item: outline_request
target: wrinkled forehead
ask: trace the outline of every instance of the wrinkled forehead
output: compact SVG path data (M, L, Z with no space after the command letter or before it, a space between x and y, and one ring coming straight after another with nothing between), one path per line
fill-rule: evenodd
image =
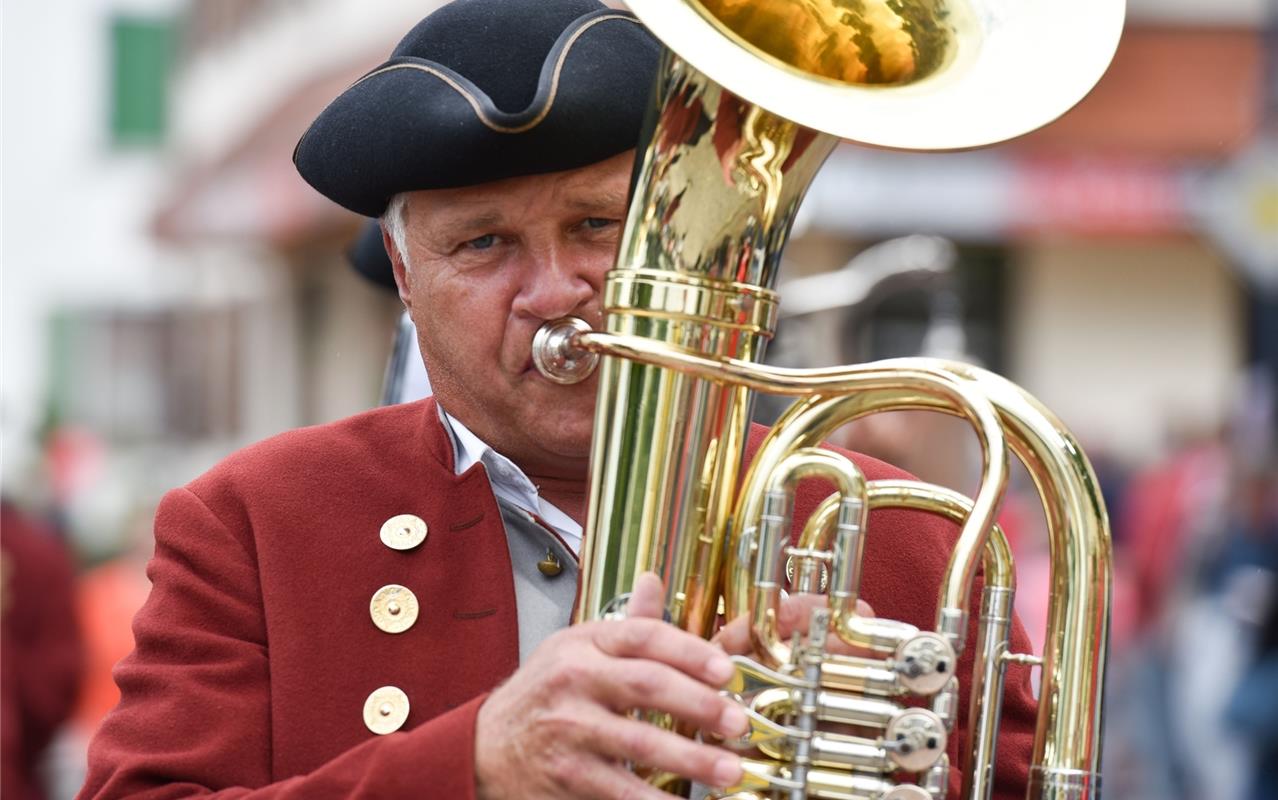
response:
M462 187L416 191L407 194L406 214L408 223L430 227L449 227L464 223L495 224L533 217L567 215L619 217L624 214L633 160L633 150L578 169L510 178Z

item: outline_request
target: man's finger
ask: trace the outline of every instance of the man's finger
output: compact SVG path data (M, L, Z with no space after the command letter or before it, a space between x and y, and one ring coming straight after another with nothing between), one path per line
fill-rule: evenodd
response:
M718 747L702 743L647 723L620 716L610 716L605 719L591 720L591 726L603 753L617 759L675 774L714 787L731 786L740 780L742 772L739 756Z
M562 753L557 757L543 761L540 766L547 768L544 780L534 782L529 775L523 786L523 792L530 796L559 798L563 800L609 800L616 798L647 800L669 800L670 796L647 784L615 760L584 750L572 754Z
M629 602L626 608L627 616L645 618L660 619L664 618L664 607L663 602L664 588L659 576L652 572L644 572L637 576L634 584Z
M747 655L752 651L748 616L742 615L724 625L713 637L710 641L720 647L729 655Z
M635 708L651 709L663 712L706 731L730 738L743 734L747 728L747 716L736 702L720 694L717 690L670 667L656 662L634 659L611 659L596 672L598 701L620 712Z
M558 800L662 800L670 800L671 796L651 785L614 760L597 757L579 759L580 767L574 767L575 772L567 786L571 794L558 794Z
M594 645L605 654L619 658L652 660L666 664L700 681L713 686L720 686L726 683L733 674L733 666L722 650L707 641L669 625L652 619L627 619L593 624L588 629Z
M827 596L816 594L795 594L783 598L778 616L778 634L781 639L788 640L796 629L806 637L810 623L812 609L827 606ZM724 625L715 635L711 641L721 647L728 655L750 655L753 651L751 636L747 615L742 615ZM831 653L850 655L867 654L859 649L851 647L835 636L828 639L828 648ZM874 617L873 608L863 600L857 600L857 616Z

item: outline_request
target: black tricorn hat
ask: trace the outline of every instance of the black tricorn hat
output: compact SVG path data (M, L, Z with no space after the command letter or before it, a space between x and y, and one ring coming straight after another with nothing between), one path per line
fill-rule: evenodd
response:
M606 8L592 0L455 0L420 21L396 47L390 59L361 78L334 100L315 120L296 146L293 159L303 178L324 195L348 209L367 216L379 216L398 192L472 185L510 177L560 171L598 162L635 146L661 47L628 12Z

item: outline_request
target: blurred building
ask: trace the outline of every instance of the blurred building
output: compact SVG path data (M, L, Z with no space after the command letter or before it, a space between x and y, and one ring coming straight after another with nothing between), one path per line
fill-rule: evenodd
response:
M376 404L399 301L354 277L343 253L361 221L307 188L291 165L292 146L323 105L384 57L404 31L443 0L80 0L68 3L6 3L3 18L3 380L0 385L5 492L58 510L87 561L130 550L139 563L145 555L151 506L163 491L190 479L236 447L288 428L337 418ZM1112 68L1091 96L1051 127L1006 146L962 154L896 154L843 145L820 174L802 212L782 279L836 269L870 244L906 233L947 236L960 248L954 281L967 353L1025 386L1063 417L1093 454L1133 467L1153 462L1175 436L1213 432L1234 413L1240 368L1256 360L1278 369L1278 196L1272 3L1267 0L1130 0L1129 24ZM815 330L835 343L820 349L836 361L918 354L936 313L934 291L896 292L854 316L831 313ZM962 476L929 474L942 447L914 454L883 453L927 478L962 484ZM122 624L146 587L137 585L116 614Z
M1213 431L1230 415L1240 369L1254 354L1252 297L1278 279L1278 227L1272 207L1278 187L1278 158L1266 159L1262 137L1266 66L1263 1L1207 3L1135 2L1113 66L1088 98L1050 127L1008 145L962 154L895 154L844 146L820 175L806 204L807 232L789 251L789 265L795 272L838 268L856 249L883 238L917 232L943 234L960 244L959 281L971 354L1024 386L1060 414L1081 437L1134 464L1157 456L1172 433ZM919 353L929 314L925 291L893 297L841 335L856 340L853 353L864 358Z
M308 189L291 167L290 152L301 131L328 99L383 55L424 8L406 2L377 4L330 1L83 0L79 3L6 7L4 31L4 372L2 408L5 488L35 505L55 508L90 560L128 548L135 514L236 447L291 427L344 416L376 403L397 303L349 275L342 249L357 221Z
M359 221L306 187L291 166L291 147L323 104L386 55L402 32L437 3L340 0L87 0L54 8L16 7L6 13L5 64L46 63L46 41L64 44L36 82L6 69L5 428L11 444L66 426L86 427L105 439L112 457L166 468L133 468L154 491L189 477L234 446L289 427L338 417L375 403L396 301L361 284L344 266L343 250ZM1114 66L1092 95L1055 125L1011 145L969 154L895 154L844 146L813 187L787 267L794 274L833 269L866 244L906 232L947 235L961 245L960 283L969 344L976 356L1038 394L1082 435L1136 461L1157 450L1169 429L1209 428L1224 419L1237 369L1246 358L1247 275L1225 241L1254 234L1223 230L1207 212L1224 192L1246 211L1251 186L1238 178L1258 134L1262 109L1264 0L1137 0ZM916 353L926 325L926 302L905 295L881 305L871 321L836 333L856 341L855 358ZM5 453L9 476L33 460L33 447ZM123 514L126 498L103 496L95 502Z

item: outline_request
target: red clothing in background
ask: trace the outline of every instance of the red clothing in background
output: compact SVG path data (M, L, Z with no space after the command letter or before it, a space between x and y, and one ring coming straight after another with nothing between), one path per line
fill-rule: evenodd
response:
M65 548L50 530L26 516L8 502L0 502L0 550L3 558L2 599L0 603L0 794L6 800L37 800L45 796L38 773L43 752L74 707L83 658L75 611L72 563Z

